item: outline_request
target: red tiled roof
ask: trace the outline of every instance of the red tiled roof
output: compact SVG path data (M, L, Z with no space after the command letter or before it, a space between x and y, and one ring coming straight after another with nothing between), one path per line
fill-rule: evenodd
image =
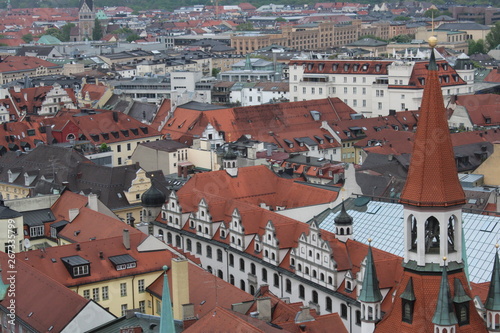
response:
M465 203L465 195L458 179L456 166L451 138L449 132L443 98L437 70L428 70L421 106L420 117L415 139L407 180L400 199L401 203L419 206L445 206L456 205Z
M480 95L470 95L458 96L456 103L465 107L473 124L477 126L496 126L500 125L500 113L498 109L498 104L500 104L500 96L496 94L482 94Z
M189 289L189 299L190 303L194 304L194 314L198 317L202 317L209 313L217 306L228 308L233 304L252 300L253 296L232 285L224 280L217 277L213 274L194 264L188 263ZM163 288L163 273L150 285L146 289L157 297L161 299ZM169 288L172 289L172 271L171 269L166 272L169 280ZM166 264L171 268L170 261ZM169 295L174 295L171 290Z
M126 249L123 244L123 236L99 240L89 241L73 244L46 248L42 251L27 251L24 256L27 259L23 261L44 274L54 279L67 287L70 287L114 279L126 276L142 274L156 271L161 272L163 265L170 262L173 255L171 252L163 250L146 252L138 252L137 246L149 236L141 233L130 234L130 250ZM68 271L61 259L62 258L77 255L90 262L90 269L91 275L81 277L73 278ZM116 270L109 258L110 256L128 254L137 260L137 267L121 270ZM103 252L103 259L100 258L100 252Z
M305 126L320 128L322 121L333 122L349 118L355 111L337 98L329 98L316 100L273 104L200 111L181 106L177 107L174 114L163 127L162 132L171 134L172 139L183 142L188 141L195 135L201 135L209 123L217 130L225 132L225 140L229 142L235 141L243 135L251 135L253 139L266 142L272 142L292 129L296 131ZM320 121L314 120L309 111L320 111ZM288 147L278 140L282 148L288 149Z
M60 66L36 57L24 56L8 56L2 59L4 60L0 64L0 72L4 73L7 72L13 72L13 71L17 72L25 70L31 70L41 66L48 68L55 67L60 67Z
M15 297L11 297L8 293L0 303L1 307L8 308L12 301L15 301L15 310L16 320L21 320L32 328L38 332L61 332L70 321L90 302L59 283L55 280L43 274L28 265L27 262L19 258L15 264ZM9 275L5 273L7 267L9 267L7 254L0 252L0 264L5 269L2 277L5 284L9 283L6 279Z
M435 312L441 279L441 274L428 275L418 274L409 271L405 271L403 277L396 293L393 299L394 303L393 307L376 327L375 332L379 333L406 332L404 333L417 332L434 332L434 326L432 319ZM402 321L402 301L401 296L410 278L413 280L413 288L416 300L414 305L413 320L411 324ZM455 325L455 332L460 333L472 333L487 332L485 322L474 309L474 303L471 303L471 310L469 313L470 323L467 325ZM468 283L464 273L461 270L457 272L448 272L448 282L451 292L452 298L455 292L454 280L459 279L468 296L472 299L473 297L468 287Z

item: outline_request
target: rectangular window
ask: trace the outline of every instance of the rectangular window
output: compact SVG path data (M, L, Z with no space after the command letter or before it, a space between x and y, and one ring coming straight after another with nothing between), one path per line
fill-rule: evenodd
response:
M363 100L362 102L362 106L365 107L366 107L366 100Z
M403 93L401 96L401 99L405 99L405 95Z
M126 314L127 309L128 311L128 305L126 304L122 304L121 307L121 316L125 316Z
M144 313L145 313L145 301L143 300L141 301L139 301L139 312Z
M344 83L347 83L347 77L344 77Z
M380 102L378 102L378 110L382 110L382 103Z
M30 227L30 236L32 237L36 237L43 236L44 232L44 226L42 225L43 226L38 226Z
M93 288L93 300L97 302L99 302L100 301L99 296L99 288Z
M145 290L145 283L144 279L140 279L139 281L138 279L138 291L139 293L143 293Z
M109 293L108 293L109 291L108 286L103 286L102 289L102 299L104 300L108 300L109 298Z
M323 93L323 88L319 88L318 91L319 89L319 94L322 95Z
M357 105L357 101L355 98L353 101L353 107L356 107Z
M121 152L121 146L119 143L117 146L117 152Z
M357 94L357 88L355 87L353 87L353 94Z
M405 104L406 103L401 103L401 110L405 111L404 110L406 109Z
M78 266L73 268L73 275L74 277L81 276L89 274L89 265L85 265L81 266Z
M363 77L362 79L362 83L366 83L366 77Z
M127 150L130 151L131 149L131 143L127 143Z
M346 87L344 87L344 94L347 94L348 92L348 88Z
M356 83L356 77L353 77L353 83Z
M294 86L294 92L297 92L297 86Z
M362 89L362 94L365 95L366 95L366 89L364 86Z
M83 290L83 297L88 300L90 299L90 289L85 289L87 290Z
M303 87L303 94L306 94L306 87Z
M127 284L125 283L120 283L120 295L123 297L127 296Z
M121 165L122 163L122 158L120 157L118 157L117 162L118 165Z
M311 88L311 94L315 94L315 88L313 88L315 87Z
M161 313L161 302L160 300L156 300L156 314L160 315Z

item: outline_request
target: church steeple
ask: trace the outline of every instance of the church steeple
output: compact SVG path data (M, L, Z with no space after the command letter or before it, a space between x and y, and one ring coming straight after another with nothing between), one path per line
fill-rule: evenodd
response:
M370 238L366 261L361 292L359 293L358 300L361 304L361 322L362 320L361 331L365 333L373 332L375 325L381 318L381 302L383 298L379 287L379 283L376 271L371 245L371 240Z
M161 311L160 324L159 333L168 333L175 332L175 329L173 315L169 286L168 281L167 270L170 269L166 265L162 267L164 271L163 281L162 302L161 307Z
M429 264L443 264L442 258L447 257L450 262L462 263L462 230L461 207L465 202L465 195L458 179L452 143L449 132L441 87L439 80L439 66L436 62L434 48L437 42L436 37L431 37L429 41L431 52L420 111L418 126L416 133L407 180L399 202L405 205L405 263L412 261L418 266L425 266L429 269L434 270Z

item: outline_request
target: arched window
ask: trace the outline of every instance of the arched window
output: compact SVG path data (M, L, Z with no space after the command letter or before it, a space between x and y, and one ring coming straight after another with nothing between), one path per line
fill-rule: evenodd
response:
M233 254L229 254L229 266L234 267L234 256Z
M332 300L331 298L327 296L326 299L326 311L331 312L332 312Z
M265 282L267 282L268 277L267 276L267 270L264 268L262 268L262 280Z
M245 270L245 262L243 258L240 258L239 263L240 268L239 266L240 271L244 272Z
M299 287L299 298L304 299L305 297L305 290L304 286L300 284Z
M275 287L279 287L279 275L276 273L275 272L273 276L274 278L274 285Z
M292 288L292 284L290 279L286 279L286 283L285 281L286 286L285 290L287 293L291 293Z
M213 273L213 270L211 266L207 266L207 271L211 273Z
M218 278L223 279L223 271L219 269L217 273Z
M415 251L417 248L417 222L416 218L412 215L410 215L409 218L409 229L411 230L411 234L410 249Z
M341 306L340 316L345 319L347 318L348 314L348 309L346 304L342 303Z
M245 291L245 281L244 280L240 280L240 289L244 291Z
M175 240L175 245L177 248L181 248L182 244L181 246L181 237L178 235L176 235Z
M229 280L230 284L234 285L234 277L231 273L230 278Z
M189 239L187 239L186 244L186 249L188 252L192 251L192 241Z
M172 244L172 235L169 231L167 234L167 242L168 244Z
M330 275L328 278L328 284L331 284L329 285L333 284L333 279Z
M221 249L217 249L217 261L222 262L223 260L223 253Z
M325 280L325 276L324 273L320 273L320 281L324 281Z
M200 255L202 254L202 244L199 242L197 242L196 245L196 253Z
M256 275L256 265L253 263L251 263L251 274Z
M455 247L455 232L456 218L453 214L449 219L448 224L447 235L448 233L448 251L450 251L451 252L456 250Z
M212 258L212 250L211 246L207 245L206 248L206 254L207 258Z
M250 294L253 295L255 294L255 287L252 285L250 285Z
M161 240L164 241L164 234L163 230L159 229L161 230L158 230L158 235Z
M316 304L318 304L318 295L317 291L313 290L312 293L312 302Z
M357 325L361 325L361 311L359 310L358 309L355 313L355 324Z
M425 253L439 253L440 247L440 227L439 222L433 215L426 220L425 225Z

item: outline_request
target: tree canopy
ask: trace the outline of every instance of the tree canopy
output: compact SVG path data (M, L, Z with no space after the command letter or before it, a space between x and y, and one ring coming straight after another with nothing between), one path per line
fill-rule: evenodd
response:
M496 47L500 44L500 23L498 20L486 36L486 48L488 51Z
M484 41L485 40L480 39L476 41L472 40L469 40L468 43L468 55L472 55L478 53L486 53L486 47Z

